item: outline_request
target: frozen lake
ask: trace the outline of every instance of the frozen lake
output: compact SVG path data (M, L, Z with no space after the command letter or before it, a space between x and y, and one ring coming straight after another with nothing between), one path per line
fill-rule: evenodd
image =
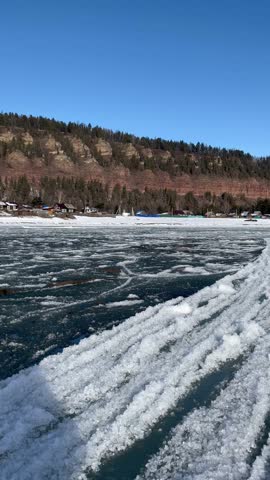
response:
M268 244L270 231L244 227L237 229L153 228L149 225L139 228L70 229L2 227L0 234L0 375L0 473L4 480L65 479L133 480L138 479L267 479L270 448L268 444L270 396L269 369L270 337L269 333L270 255Z

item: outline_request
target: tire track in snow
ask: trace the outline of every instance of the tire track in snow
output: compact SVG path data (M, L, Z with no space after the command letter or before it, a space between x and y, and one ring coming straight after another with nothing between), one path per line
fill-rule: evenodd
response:
M258 283L259 270L257 275L249 278L250 288L253 280L253 290L249 291L250 298L257 308L256 321L265 332L258 341L255 348L244 365L231 383L208 408L200 408L191 413L182 424L175 428L170 439L156 455L148 462L145 473L137 478L147 480L153 479L202 480L230 479L239 480L268 480L270 470L270 436L265 446L260 446L266 433L264 429L269 429L270 401L270 336L269 279L268 275ZM245 302L243 297L240 303L243 309ZM266 262L260 273L266 270ZM243 292L243 284L241 290Z
M197 409L188 416L182 424L175 428L171 438L163 447L148 463L145 474L138 478L159 480L178 479L187 480L191 479L218 480L230 479L241 480L251 478L255 480L267 477L259 477L256 471L263 462L257 460L253 473L250 477L252 452L256 449L256 443L260 438L270 407L270 373L268 351L270 343L270 336L268 335L261 340L248 360L238 372L232 381L212 403L210 407Z

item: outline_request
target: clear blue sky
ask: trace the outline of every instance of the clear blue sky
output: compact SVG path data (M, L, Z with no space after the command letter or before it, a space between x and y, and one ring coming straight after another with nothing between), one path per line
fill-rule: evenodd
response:
M265 0L7 0L1 3L0 58L0 110L52 117L66 121L80 121L147 136L207 143L212 145L244 149L255 155L270 155L270 2Z

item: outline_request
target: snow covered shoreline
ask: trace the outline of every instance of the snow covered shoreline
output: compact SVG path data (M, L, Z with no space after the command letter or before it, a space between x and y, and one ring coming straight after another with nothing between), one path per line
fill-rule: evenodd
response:
M66 228L84 228L88 227L92 228L101 227L132 227L136 226L167 227L192 228L240 228L244 226L251 229L258 228L270 228L270 220L260 219L256 222L247 222L243 219L237 218L210 218L194 217L190 218L186 217L165 218L159 217L125 217L121 216L111 217L99 217L77 216L73 219L63 219L58 217L46 218L35 216L18 217L5 215L0 217L0 229L7 226L27 228L40 227L53 228L57 227Z

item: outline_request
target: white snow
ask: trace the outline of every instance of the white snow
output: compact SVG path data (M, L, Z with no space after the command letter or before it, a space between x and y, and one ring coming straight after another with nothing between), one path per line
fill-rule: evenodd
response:
M0 217L0 226L18 226L30 228L33 227L63 227L67 228L82 227L96 227L143 226L176 227L185 228L189 227L206 228L213 228L217 229L222 228L228 229L245 227L249 230L255 230L258 228L270 228L270 219L260 219L256 222L246 222L242 219L226 218L204 218L196 217L186 218L138 217L125 217L121 216L111 217L89 217L81 215L77 215L74 219L63 219L58 217L46 218L35 216L20 217L4 215Z
M234 293L235 290L234 289L231 285L224 283L220 283L218 286L219 291L225 294L230 294Z
M205 268L201 267L200 267L186 266L188 267L184 267L183 271L186 273L196 275L200 274L203 275L208 275L209 273Z
M139 299L127 299L125 300L112 302L108 302L105 306L107 307L105 308L119 307L130 306L142 303L143 301Z
M183 301L183 302L178 305L176 305L168 307L168 310L172 312L176 315L187 315L191 313L192 312L192 308L188 303Z

